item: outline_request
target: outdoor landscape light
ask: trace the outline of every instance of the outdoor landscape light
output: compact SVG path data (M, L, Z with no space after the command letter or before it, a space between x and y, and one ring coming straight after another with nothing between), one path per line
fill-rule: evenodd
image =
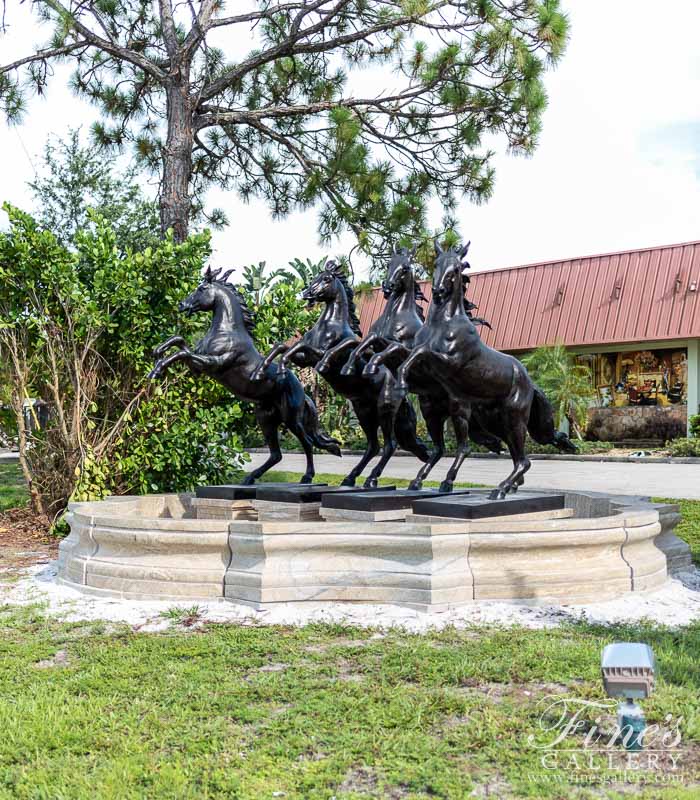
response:
M618 707L618 728L627 750L641 750L645 721L642 709L633 700L648 697L653 689L655 674L655 658L652 650L648 645L641 643L614 643L606 646L602 651L601 666L604 688L609 696L626 698Z

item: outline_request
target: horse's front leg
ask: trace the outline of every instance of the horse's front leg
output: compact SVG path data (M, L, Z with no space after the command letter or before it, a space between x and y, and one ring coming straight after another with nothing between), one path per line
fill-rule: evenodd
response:
M371 347L373 347L381 337L377 334L369 334L366 338L362 340L352 353L346 363L341 370L341 375L346 376L354 374L356 363L358 358Z
M179 361L185 361L188 367L194 367L204 371L212 372L226 368L231 365L231 355L225 355L215 356L209 355L197 354L186 348L185 348L165 358L159 359L152 370L148 373L148 378L153 379L160 377L165 370L172 364Z
M191 351L185 348L165 358L159 358L152 369L148 374L147 378L153 380L162 376L163 372L172 364L179 361L190 360L193 355Z
M399 368L396 377L395 394L400 395L400 399L404 398L408 392L408 376L411 370L416 363L432 352L427 344L421 345L412 350L410 354Z
M316 366L316 370L319 374L323 374L328 371L331 365L332 361L336 359L342 352L351 347L357 347L359 340L351 338L349 338L342 341L328 351L325 354Z
M171 347L177 346L182 348L186 348L186 341L182 336L174 335L163 342L154 349L152 354L154 359L160 359Z
M306 352L312 355L318 361L323 357L324 352L300 340L289 348L282 357L279 363L279 373L282 374L286 372L288 363L297 353Z
M365 367L362 374L365 376L369 376L377 374L381 365L390 357L396 355L401 355L403 359L406 359L412 351L400 343L396 342L392 342L383 350L373 355Z
M251 381L257 381L262 379L266 370L272 363L277 356L288 351L289 347L283 343L278 343L273 348L264 358L251 374Z

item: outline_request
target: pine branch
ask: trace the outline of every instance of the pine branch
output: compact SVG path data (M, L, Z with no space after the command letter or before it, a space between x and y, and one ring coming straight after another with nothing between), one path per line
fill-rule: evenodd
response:
M331 19L351 0L342 0L321 18L319 22L289 36L280 44L254 55L232 68L219 78L202 88L200 95L202 100L209 100L235 84L247 74L283 56L291 57L297 55L329 52L359 41L365 40L378 33L385 33L417 21L418 17L414 15L400 15L381 23L366 27L351 33L314 42L304 42L308 37L326 30L329 26ZM433 11L448 4L448 0L440 0L429 10Z
M38 0L64 18L68 18L72 27L83 36L88 43L108 53L114 57L130 63L162 82L167 76L154 62L137 52L100 36L80 21L75 15L58 0Z
M79 49L89 47L90 43L86 40L81 40L74 43L55 48L41 50L34 54L18 60L10 64L4 66L0 66L0 75L4 74L28 64L39 61L44 61L51 58L58 57L69 54Z

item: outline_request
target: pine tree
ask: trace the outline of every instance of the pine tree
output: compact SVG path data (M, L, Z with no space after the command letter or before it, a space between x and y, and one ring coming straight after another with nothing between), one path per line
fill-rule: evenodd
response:
M213 183L237 191L242 198L264 197L274 215L283 216L291 210L319 207L319 236L326 243L348 228L368 254L426 235L426 206L435 197L445 210L444 227L450 227L456 201L465 195L478 202L488 199L493 187L492 145L499 140L515 153L529 153L535 148L546 98L542 78L545 67L561 55L567 38L567 21L556 0L256 0L243 12L235 2L227 13L223 0L91 0L33 0L32 8L52 31L46 46L0 68L0 106L11 121L21 120L28 87L44 92L56 60L73 63L72 89L95 104L101 113L92 133L102 147L133 146L141 164L161 175L160 210L162 230L173 228L177 240L184 240L192 213L203 209L205 188ZM375 89L367 94L353 90L353 72L375 63L386 65ZM221 42L246 42L247 51L224 52ZM221 223L221 211L210 214ZM4 24L12 24L9 9Z

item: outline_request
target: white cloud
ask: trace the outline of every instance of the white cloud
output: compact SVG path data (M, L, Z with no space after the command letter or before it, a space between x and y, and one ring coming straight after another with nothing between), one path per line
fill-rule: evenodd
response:
M660 12L658 3L647 0L570 0L565 5L571 17L572 39L560 66L547 76L549 99L540 146L530 160L498 155L496 188L492 200L480 208L463 201L458 211L464 233L473 240L469 259L475 269L494 267L700 238L700 183L698 179L700 116L700 53L695 42L700 23L700 6L693 0L675 0ZM243 205L234 194L215 190L210 193L211 204L225 207L231 220L231 227L214 237L217 263L235 265L261 260L278 265L295 256L319 257L326 251L318 243L315 212L296 213L282 221L273 221L261 201ZM89 126L95 111L71 95L65 84L66 68L59 69L46 97L32 100L25 125L10 130L0 121L1 198L29 208L31 201L25 186L49 133L64 134L70 126ZM27 48L44 37L24 5L11 4L12 33L0 39L1 63L27 53ZM352 240L348 237L332 250L347 249ZM362 83L372 79L365 73Z

